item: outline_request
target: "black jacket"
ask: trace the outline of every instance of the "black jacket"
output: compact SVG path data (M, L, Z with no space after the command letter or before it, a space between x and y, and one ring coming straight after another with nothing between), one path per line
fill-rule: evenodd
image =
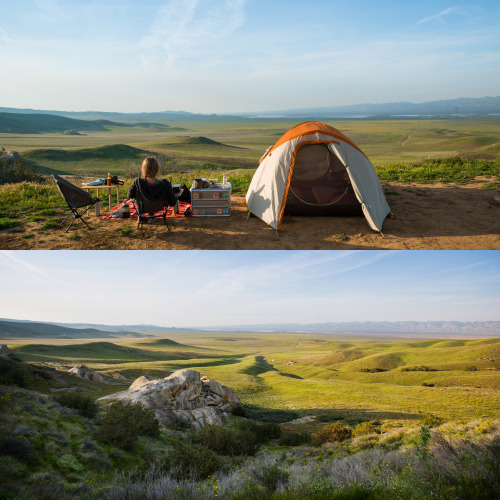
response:
M173 206L177 201L177 197L174 195L170 181L164 180L158 180L153 184L151 184L142 178L136 178L128 190L127 194L127 198L131 199L135 199L139 191L142 193L143 197L150 201L156 201L161 199L166 200L168 205Z

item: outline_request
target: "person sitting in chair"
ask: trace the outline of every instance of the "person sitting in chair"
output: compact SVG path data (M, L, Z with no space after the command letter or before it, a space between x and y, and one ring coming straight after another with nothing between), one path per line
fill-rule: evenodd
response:
M167 180L163 180L157 179L159 171L159 165L157 159L153 156L147 156L142 163L141 173L141 177L136 178L128 190L127 194L127 198L132 199L137 199L139 192L144 197L150 201L163 200L170 206L174 206L178 198L174 195L171 183Z

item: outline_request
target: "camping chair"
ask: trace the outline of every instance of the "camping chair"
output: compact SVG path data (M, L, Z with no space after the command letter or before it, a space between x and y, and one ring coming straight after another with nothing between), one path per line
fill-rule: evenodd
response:
M143 236L143 226L144 222L148 223L153 221L157 218L162 218L164 225L166 225L169 233L172 232L166 217L168 209L168 205L164 199L153 200L146 198L140 188L140 184L139 182L137 193L134 202L136 207L138 219L138 228ZM156 216L155 213L162 211L160 215Z
M87 192L81 189L62 178L54 174L52 175L63 197L67 203L70 209L70 213L66 217L60 225L62 226L71 215L75 216L65 232L68 232L70 228L76 219L80 219L90 229L91 229L87 222L82 217L89 209L89 208L101 200L94 198ZM88 207L83 213L79 214L77 209L85 207Z

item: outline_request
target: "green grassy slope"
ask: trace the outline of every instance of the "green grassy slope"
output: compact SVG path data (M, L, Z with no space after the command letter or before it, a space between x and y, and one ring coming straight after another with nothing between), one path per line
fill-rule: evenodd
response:
M500 338L468 341L441 340L423 341L337 341L327 336L304 337L299 335L231 334L218 334L211 336L202 334L129 342L117 344L105 342L68 345L13 345L14 355L26 361L68 366L82 362L103 373L119 371L130 378L146 375L152 377L164 377L179 369L194 369L234 389L245 404L263 411L294 410L301 414L326 412L351 417L360 413L371 418L415 420L423 413L433 412L444 418L467 419L485 416L495 417L500 409ZM431 371L420 371L421 366L427 366ZM373 368L385 370L380 372L366 371Z
M34 338L55 338L59 337L76 338L88 338L92 339L99 338L108 338L128 336L139 337L144 337L144 335L136 332L122 332L118 333L103 331L92 328L79 329L66 327L44 323L31 322L27 323L6 321L0 321L0 339L7 339Z

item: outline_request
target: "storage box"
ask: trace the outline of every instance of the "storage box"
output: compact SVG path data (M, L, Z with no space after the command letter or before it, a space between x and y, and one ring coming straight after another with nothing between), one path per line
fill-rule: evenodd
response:
M231 212L231 186L229 182L227 188L223 188L221 184L217 184L213 187L202 189L191 188L192 216L229 216Z
M192 216L231 216L231 210L230 205L226 207L192 207Z

